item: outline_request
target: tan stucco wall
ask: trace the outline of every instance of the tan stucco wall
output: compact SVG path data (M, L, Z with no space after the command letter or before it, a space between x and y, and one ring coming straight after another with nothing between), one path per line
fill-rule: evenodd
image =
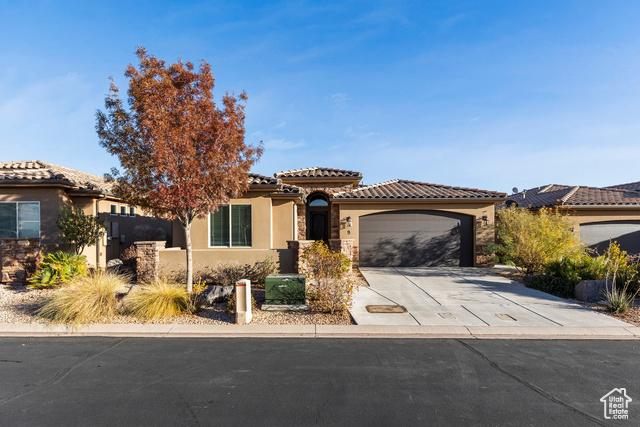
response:
M397 202L338 202L340 210L340 239L354 239L354 246L359 247L359 218L366 215L383 212L414 210L428 210L450 212L468 215L474 217L474 259L477 259L477 248L494 242L494 203L483 202L479 203L427 203ZM343 220L350 216L352 220L352 226L348 227ZM488 219L487 224L480 219L486 215Z
M295 231L294 202L290 200L271 199L268 192L249 191L243 198L230 200L230 204L250 204L252 208L252 249L287 249L286 241L293 239ZM209 229L208 218L194 220L191 231L192 249L207 249L234 252L246 251L246 248L209 248ZM173 227L173 246L182 248L186 247L184 232L180 224L174 220Z
M234 250L226 249L194 249L193 256L194 271L208 266L212 266L219 262L230 261L236 260L241 264L247 264L252 265L259 261L263 261L268 258L270 258L277 262L281 273L290 273L294 272L294 258L293 251L288 249L238 249ZM160 258L161 270L168 272L183 269L186 264L186 251L174 248L160 251Z

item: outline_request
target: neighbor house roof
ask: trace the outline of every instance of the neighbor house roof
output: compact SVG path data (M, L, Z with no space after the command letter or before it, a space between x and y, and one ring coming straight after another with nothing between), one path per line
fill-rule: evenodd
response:
M636 191L640 191L640 180L639 182L635 182L623 184L615 185L606 187L604 188L615 189L620 189Z
M506 193L467 188L450 186L397 179L377 184L357 187L355 189L334 194L333 199L339 200L348 199L368 200L373 199L396 199L417 200L444 199L497 199L501 200L506 198Z
M348 178L350 181L354 179L362 179L362 173L354 171L330 168L314 167L310 168L306 168L284 171L275 173L274 176L278 178Z
M571 207L612 206L640 206L640 192L622 189L608 188L601 188L582 186L571 186L550 184L549 185L526 190L510 195L507 200L507 204L511 201L516 202L518 206L533 208L552 207L556 206Z
M30 161L0 162L0 185L13 184L30 184L61 185L71 187L78 190L86 190L104 193L110 193L111 185L105 178L42 161L36 160Z

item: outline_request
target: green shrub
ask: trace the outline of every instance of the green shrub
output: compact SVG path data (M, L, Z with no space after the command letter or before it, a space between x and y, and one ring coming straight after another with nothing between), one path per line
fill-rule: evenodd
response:
M344 312L351 306L354 292L357 286L352 275L347 274L351 261L347 256L339 252L332 252L323 241L317 241L305 248L302 255L300 269L307 276L311 283L308 284L308 294L313 303L315 309L329 313Z
M35 288L39 288L56 287L62 283L67 282L77 277L81 277L86 275L86 258L85 256L58 251L46 255L43 260L39 265L38 270L30 279L31 284L30 287Z
M116 292L128 284L128 277L111 273L94 272L84 277L77 277L66 285L57 290L52 296L46 299L44 303L37 311L38 315L59 323L85 323L97 320L104 316L111 316L117 313L118 300Z
M236 310L236 293L234 292L229 298L225 307L225 311L227 312L234 313ZM258 305L257 301L255 299L252 294L251 299L252 310L256 310Z
M143 287L127 297L126 302L127 311L134 316L149 320L171 317L186 313L192 305L191 297L184 286L165 280L158 280L152 284Z
M488 245L487 252L495 253L499 260L506 263L512 263L527 274L531 274L541 271L544 264L554 260L579 257L585 250L583 243L579 240L579 235L571 230L572 225L567 217L556 210L542 209L534 213L525 208L512 208L499 211L496 227L497 244Z
M528 287L542 291L562 298L572 298L574 293L575 284L568 282L562 278L550 275L543 275L539 276L533 276L527 286Z

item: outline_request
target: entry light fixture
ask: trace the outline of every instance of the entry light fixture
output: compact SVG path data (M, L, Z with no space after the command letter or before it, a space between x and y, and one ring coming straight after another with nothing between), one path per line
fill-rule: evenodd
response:
M352 218L349 216L346 218L347 224L348 227L352 227Z
M484 225L487 226L488 224L488 217L489 216L485 215L481 217L482 221L484 221Z

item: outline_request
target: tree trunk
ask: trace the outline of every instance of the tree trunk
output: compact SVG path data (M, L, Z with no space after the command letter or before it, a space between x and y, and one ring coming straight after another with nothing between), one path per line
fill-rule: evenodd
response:
M190 234L192 222L188 221L189 222L182 223L183 228L185 232L186 246L186 285L188 294L193 292L193 268L192 249L191 238Z

